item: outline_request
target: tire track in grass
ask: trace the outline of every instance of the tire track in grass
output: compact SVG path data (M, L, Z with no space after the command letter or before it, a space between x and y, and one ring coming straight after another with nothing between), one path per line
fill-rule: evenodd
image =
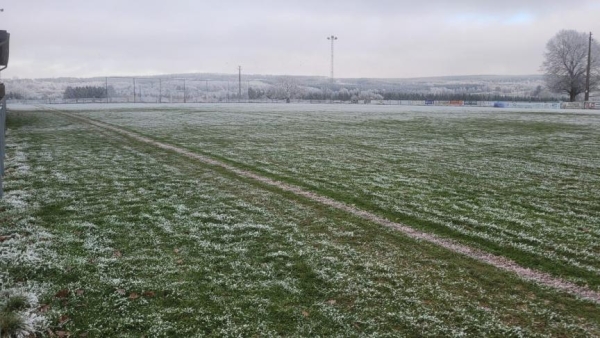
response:
M513 273L523 279L535 282L541 285L571 294L583 299L600 304L600 293L590 289L540 271L524 267L509 259L461 244L453 240L417 230L409 226L399 223L390 221L374 214L318 194L304 190L298 187L262 176L249 171L240 169L225 163L170 144L160 142L113 125L62 111L49 107L40 106L40 108L51 111L99 128L106 129L144 143L150 144L162 149L175 152L213 166L219 167L243 177L252 179L267 185L276 187L280 189L336 209L344 211L361 218L399 231L411 238L435 244L451 251L488 264L505 271Z

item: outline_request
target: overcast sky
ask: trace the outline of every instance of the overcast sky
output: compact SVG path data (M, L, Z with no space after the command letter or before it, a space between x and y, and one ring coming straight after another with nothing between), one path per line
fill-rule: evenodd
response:
M542 61L546 42L561 29L595 32L600 38L600 1L534 0L503 0L495 1L473 0L425 0L419 1L387 0L306 0L302 1L268 0L240 1L123 0L0 0L0 28L11 32L11 55L9 68L2 73L3 77L37 78L41 77L139 75L198 72L235 73L239 64L245 73L260 74L329 75L330 46L327 36L333 34L339 37L335 46L335 77L378 77L397 78L454 75L498 74L503 75L537 74Z

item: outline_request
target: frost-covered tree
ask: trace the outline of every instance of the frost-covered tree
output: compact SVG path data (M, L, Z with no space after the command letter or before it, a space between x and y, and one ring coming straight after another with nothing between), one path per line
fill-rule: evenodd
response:
M302 94L302 90L298 83L296 79L292 77L287 76L282 78L278 81L278 86L283 93L285 98L289 100L289 99L293 99L297 98Z
M288 100L297 98L301 97L303 93L303 89L299 86L297 80L294 78L289 76L285 76L278 79L277 83L271 88L267 91L266 96L271 99L284 99Z
M372 90L369 90L365 91L361 91L358 96L358 99L363 100L382 100L383 98L384 97L380 94Z
M555 93L568 93L571 102L575 101L576 97L581 93L585 92L585 88L587 71L588 49L589 42L587 34L571 30L562 30L549 40L546 47L545 60L541 67L545 74L545 81L549 90ZM597 41L593 41L592 48L590 90L597 87L600 82L600 46Z

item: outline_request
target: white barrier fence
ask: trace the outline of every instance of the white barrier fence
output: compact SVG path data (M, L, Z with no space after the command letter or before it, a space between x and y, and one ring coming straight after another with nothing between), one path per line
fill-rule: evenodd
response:
M562 109L583 109L600 110L600 102L564 102L560 105Z
M397 105L420 106L444 106L467 107L484 107L507 108L534 109L561 109L561 103L557 102L517 102L495 101L466 101L458 100L450 101L416 100L372 100L366 103L385 105Z
M391 105L420 106L444 106L467 107L484 107L505 108L528 109L583 109L600 110L600 102L523 102L501 101L466 101L458 100L454 101L414 100L360 100L353 103L364 104ZM336 101L335 103L340 103Z

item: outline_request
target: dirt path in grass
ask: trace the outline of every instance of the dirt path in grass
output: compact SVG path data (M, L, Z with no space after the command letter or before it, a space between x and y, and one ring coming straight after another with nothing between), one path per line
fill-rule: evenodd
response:
M307 191L295 186L277 181L268 178L233 166L179 147L164 143L112 125L48 107L40 107L97 127L109 130L129 137L138 141L153 145L159 148L175 152L213 166L217 166L244 177L249 178L294 194L351 214L378 224L398 230L409 237L438 245L452 251L496 267L502 270L514 273L524 279L532 281L548 287L566 292L587 300L600 304L600 293L590 289L553 276L547 273L523 267L511 260L504 257L491 254L484 251L461 244L455 241L417 230L406 225L390 221L374 214L323 196Z

